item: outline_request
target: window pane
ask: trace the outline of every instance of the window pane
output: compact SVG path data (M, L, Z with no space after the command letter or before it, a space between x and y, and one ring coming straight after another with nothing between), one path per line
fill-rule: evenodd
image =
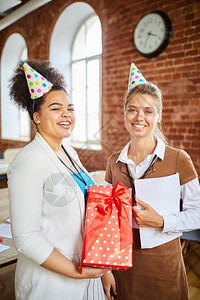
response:
M97 114L88 114L87 117L88 136L88 139L91 141L97 141L95 142L99 141L100 137L99 119L99 115Z
M100 107L99 106L99 89L98 85L97 87L93 86L95 87L88 88L87 93L87 112L90 114L94 113L95 114L99 114Z
M94 20L94 18L90 18L92 19L88 20L87 25L86 44L86 53L87 57L95 55L102 53L102 49L101 26L100 21L96 16Z
M86 102L85 89L77 89L72 91L72 97L73 101L72 101L74 105L75 109L75 114L79 114L80 113L85 114L86 112Z
M92 113L99 114L99 108L100 110L99 103L99 61L100 60L96 59L88 62L87 67L87 87L88 85L87 94L87 111L88 113Z
M86 83L85 65L85 61L82 60L82 61L75 63L72 64L72 89L85 87Z
M99 85L99 61L98 59L94 59L94 60L89 61L87 65L87 84L89 87L95 85Z
M72 135L72 141L81 142L85 142L86 140L86 118L84 114L79 113L77 114L76 115L76 121L74 129Z
M26 60L28 57L28 51L27 47L24 47L23 51L22 49L21 60Z
M77 141L84 142L86 139L86 102L85 89L78 89L72 91L72 95L73 103L75 107L75 112L76 118L75 127L72 134L72 139L73 141Z
M83 25L80 29L77 35L76 36L73 47L72 54L72 60L77 60L83 58L87 57L86 56L85 38L85 25Z
M27 112L23 111L16 106L14 102L10 100L8 87L10 78L13 76L13 71L16 67L20 59L27 59L27 48L26 43L22 36L18 33L14 33L9 36L6 42L2 52L1 63L1 74L4 74L1 79L1 137L4 139L30 141L30 120ZM13 46L15 49L15 53L13 56Z
M29 136L30 132L30 120L29 116L26 111L19 111L20 115L20 135L22 139L28 138L26 137Z
M98 145L100 141L100 80L101 82L100 73L100 69L101 55L102 51L101 24L99 19L97 16L93 16L85 21L84 28L83 30L83 25L75 38L72 56L72 100L75 106L76 117L76 125L73 133L72 134L72 142L78 143L79 147L84 148L84 145L88 145L93 142ZM80 51L82 54L85 50L85 54L80 55Z

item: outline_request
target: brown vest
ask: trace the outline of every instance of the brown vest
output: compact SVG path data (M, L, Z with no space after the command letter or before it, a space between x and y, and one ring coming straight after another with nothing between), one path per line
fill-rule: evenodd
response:
M145 178L154 178L167 176L172 175L179 172L180 181L181 186L182 185L196 178L197 174L190 157L186 152L180 149L176 149L166 145L164 158L162 161L159 157L148 171L145 176ZM119 161L116 164L116 161L119 156L120 152L116 152L109 159L107 164L105 180L113 185L114 185L119 181L128 187L131 187L130 180L128 176L125 164Z

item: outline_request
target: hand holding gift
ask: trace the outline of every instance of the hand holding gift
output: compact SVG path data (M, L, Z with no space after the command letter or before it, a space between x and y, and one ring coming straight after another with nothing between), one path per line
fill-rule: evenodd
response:
M132 233L132 190L119 182L114 187L94 186L89 187L86 215L85 233L82 257L81 266L90 266L125 270L128 268L132 267L132 244L133 240Z

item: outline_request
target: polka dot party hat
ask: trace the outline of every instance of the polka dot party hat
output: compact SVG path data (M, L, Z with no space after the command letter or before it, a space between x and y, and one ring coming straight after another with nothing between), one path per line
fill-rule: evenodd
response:
M26 63L25 62L21 62L23 63L23 66L29 90L31 99L36 99L42 96L51 90L51 87L54 85Z
M129 77L128 90L132 89L133 88L139 84L146 82L146 79L144 77L133 62L131 62L130 73Z

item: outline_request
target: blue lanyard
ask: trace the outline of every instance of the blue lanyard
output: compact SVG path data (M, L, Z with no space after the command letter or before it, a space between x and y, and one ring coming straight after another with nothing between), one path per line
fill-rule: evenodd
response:
M85 191L84 196L85 204L86 206L88 193L87 188L87 184L86 182L77 168L74 162L68 153L63 146L61 146L63 150L69 159L73 166L77 172L76 173L69 167L62 161L60 157L58 157L60 161L64 164L66 168L72 172L78 179L84 183L85 187ZM78 175L77 173L78 173L79 173L80 177Z

